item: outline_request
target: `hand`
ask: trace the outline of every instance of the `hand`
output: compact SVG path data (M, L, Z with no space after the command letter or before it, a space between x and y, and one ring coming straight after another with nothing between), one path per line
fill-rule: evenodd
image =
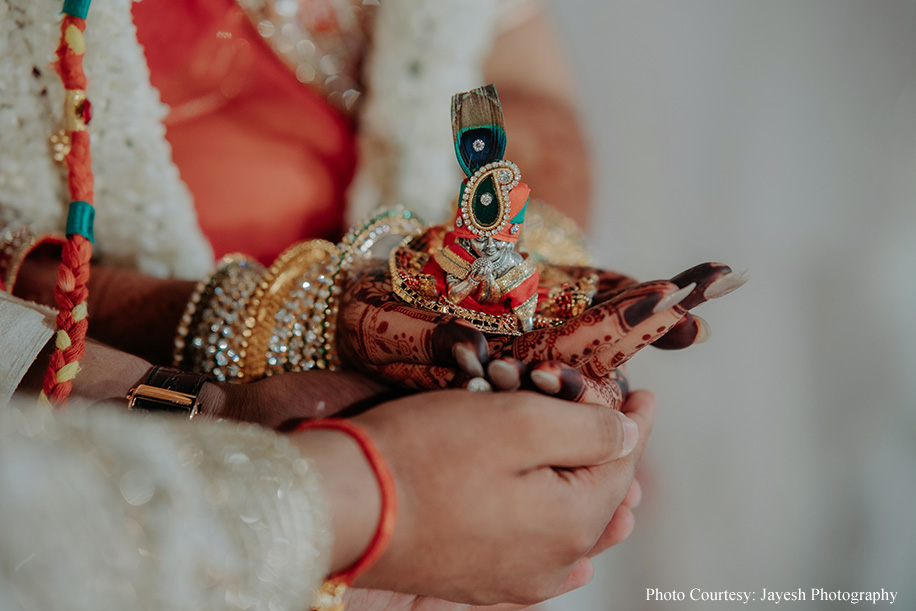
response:
M622 410L629 391L629 383L622 368L617 368L603 378L588 377L581 372L558 361L544 361L529 365L512 358L500 358L490 361L487 367L487 378L493 390L502 391L512 391L520 389L534 390L557 398L575 402L607 406L616 410Z
M484 335L460 318L416 308L402 301L393 294L389 275L383 262L375 261L355 272L359 275L346 289L341 301L338 322L338 350L345 365L373 376L418 389L428 389L465 386L470 378L485 376L485 366L492 357L511 358L529 367L541 361L555 361L579 370L589 378L602 380L646 345L655 344L665 348L682 348L704 340L708 332L705 322L687 311L707 300L722 296L742 285L746 278L722 264L707 263L694 267L669 280L638 284L630 278L611 272L600 272L595 304L581 315L557 327L537 330L517 337ZM595 271L585 268L563 268L565 272L573 276Z
M635 467L648 439L655 403L648 393L636 393L629 416L638 428L638 444L627 431L627 418L603 407L573 404L530 393L515 393L509 402L504 395L446 391L433 394L418 394L383 405L354 419L371 435L393 472L399 497L398 521L389 547L376 564L356 582L358 586L408 592L474 604L512 602L529 604L554 596L570 576L589 569L588 553L596 553L627 534L630 526L619 527L623 517L612 520L632 484ZM352 478L337 476L348 471L348 461L339 455L318 464L332 486L329 492L338 540L335 544L335 565L340 569L355 561L368 542L377 519L377 502L354 499ZM351 514L366 506L375 508L369 528ZM318 435L344 437L336 432L310 431L303 436ZM363 541L354 546L354 532Z
M456 603L436 598L387 591L358 588L349 588L344 596L345 606L349 611L517 611L527 608L529 605L504 604L480 606ZM628 492L596 546L587 555L593 557L606 549L623 541L632 531L635 523L632 511L637 507L641 499L641 487L635 478ZM567 577L555 593L554 598L588 584L593 575L593 568L590 563L581 563ZM647 397L640 396L635 400L640 400Z
M694 267L666 281L661 280L634 284L626 277L605 272L594 305L580 315L559 326L536 330L518 337L490 340L490 352L494 355L513 358L523 363L555 360L577 369L590 378L601 379L609 375L644 347L661 341L664 348L683 348L703 340L708 333L705 322L687 312L705 301L723 296L737 289L746 282L746 274L733 272L729 266L717 263L705 263Z
M487 338L464 319L413 307L394 295L386 263L374 260L353 271L355 279L347 285L340 303L337 325L337 343L338 353L345 367L378 378L416 389L434 389L464 386L470 378L484 376L483 364L489 360Z

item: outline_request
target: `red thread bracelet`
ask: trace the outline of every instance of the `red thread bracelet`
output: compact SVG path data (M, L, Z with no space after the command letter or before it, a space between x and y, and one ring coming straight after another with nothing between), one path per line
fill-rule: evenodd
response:
M369 436L360 428L348 420L340 419L325 419L304 422L296 428L296 433L314 429L329 429L344 432L356 441L368 461L380 487L381 505L381 513L377 529L363 555L350 567L328 577L323 590L329 586L333 587L341 585L350 586L354 580L376 562L385 550L391 538L395 526L397 511L397 500L394 479L384 459Z

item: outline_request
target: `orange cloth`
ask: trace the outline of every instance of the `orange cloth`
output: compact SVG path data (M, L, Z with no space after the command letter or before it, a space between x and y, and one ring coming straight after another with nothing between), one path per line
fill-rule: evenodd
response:
M289 69L272 53L239 7L231 0L173 0L163 3L149 0L133 4L134 20L148 60L152 83L172 110L166 121L166 136L172 146L174 160L193 195L202 230L212 244L217 256L240 250L267 264L288 245L305 238L320 237L337 240L342 232L345 189L351 179L355 163L355 137L352 123L324 100L322 96L299 83Z

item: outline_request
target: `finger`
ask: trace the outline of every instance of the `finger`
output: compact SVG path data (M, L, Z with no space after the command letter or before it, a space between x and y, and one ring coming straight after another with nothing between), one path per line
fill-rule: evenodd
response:
M634 469L645 450L653 425L657 404L657 400L654 394L646 390L631 391L621 411L638 425L639 436L635 449L625 458L633 463Z
M670 330L652 343L654 347L666 350L684 349L692 345L703 343L708 340L710 333L708 323L700 317L687 312Z
M502 358L491 361L487 367L487 377L492 384L495 390L506 391L512 391L517 390L521 387L523 378L527 369L525 365L516 359L508 358Z
M582 372L564 365L558 361L547 361L535 365L529 375L531 382L540 392L570 401L608 406L613 409L618 410L622 407L625 397L624 389L616 379L609 377L598 379L585 376Z
M634 509L638 506L641 501L642 493L641 486L638 480L634 479L628 491L621 504L622 505Z
M529 333L516 340L504 350L523 362L529 363L539 360L560 360L571 366L582 369L590 377L602 378L624 363L642 348L664 336L682 320L689 309L707 300L720 297L740 287L747 279L746 272L735 273L726 265L715 263L703 263L676 276L670 281L657 281L644 283L624 290L608 301L592 307L582 315L560 326ZM686 323L670 341L674 346L690 341L690 323ZM695 322L692 342L703 338L705 326Z
M631 288L607 302L594 306L581 315L559 326L535 331L522 335L505 348L504 352L525 363L554 360L559 360L572 367L581 368L588 366L586 373L592 377L600 378L609 374L615 367L624 362L636 351L668 330L683 316L682 312L672 311L673 306L690 293L690 289L684 289L669 281L653 281Z
M621 505L615 512L611 520L596 542L592 549L588 552L588 557L593 557L622 542L631 534L635 526L635 517L630 508Z
M546 467L572 469L606 464L629 455L638 444L639 440L638 424L621 412L599 405L572 403L526 392L526 400L513 403L516 418L507 424L519 433L516 438L526 451L528 464L523 467L523 472Z
M708 324L700 317L690 314L689 310L709 300L724 296L743 286L749 280L746 270L735 272L728 266L720 263L704 263L689 269L669 280L680 288L679 292L663 297L653 308L653 315L628 331L613 347L613 354L610 359L605 358L612 352L607 349L604 354L595 358L586 369L590 375L602 375L607 367L618 367L647 345L651 344L663 349L678 349L706 341L709 335Z
M683 287L693 284L695 288L691 295L680 304L685 311L693 308L708 300L719 298L730 293L744 285L749 278L747 270L733 271L731 267L720 263L709 262L695 266L671 278L671 282Z
M678 303L690 295L693 289L692 284L682 289L662 296L654 305L650 314L628 329L622 329L616 340L603 345L599 344L592 352L589 359L585 360L579 366L587 376L600 378L607 375L624 364L643 348L662 337L678 324L686 313L678 307Z

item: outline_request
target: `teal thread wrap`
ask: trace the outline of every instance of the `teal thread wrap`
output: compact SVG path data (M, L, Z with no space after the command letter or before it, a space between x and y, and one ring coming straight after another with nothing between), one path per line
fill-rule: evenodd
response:
M67 15L82 19L86 19L91 1L92 0L65 0L62 12Z
M87 202L80 200L76 200L71 202L69 207L66 226L66 234L68 238L73 235L81 235L94 244L94 235L93 230L95 211L93 206Z

